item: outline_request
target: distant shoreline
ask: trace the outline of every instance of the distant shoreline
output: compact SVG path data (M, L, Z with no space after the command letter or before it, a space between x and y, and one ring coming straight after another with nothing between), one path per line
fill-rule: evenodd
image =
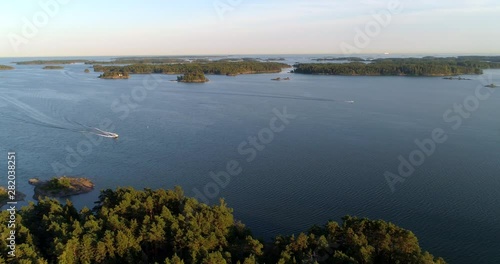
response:
M447 57L396 58L367 59L359 57L309 57L310 62L297 63L292 66L278 61L284 61L284 58L251 58L247 57L237 58L218 58L214 60L207 57L160 57L129 57L118 58L108 61L84 60L79 59L57 60L35 60L13 62L18 65L79 64L92 64L95 72L102 72L100 78L107 79L127 79L132 74L184 74L195 71L205 74L234 76L241 74L255 74L278 73L287 68L293 68L292 73L299 74L353 76L385 76L440 77L466 75L481 75L484 69L500 69L500 56L469 56ZM63 66L45 66L45 68L59 68Z

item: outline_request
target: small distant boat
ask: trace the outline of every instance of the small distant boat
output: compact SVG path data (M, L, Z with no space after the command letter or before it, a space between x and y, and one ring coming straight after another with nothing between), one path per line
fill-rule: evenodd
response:
M115 133L111 132L104 131L100 129L96 128L92 128L95 130L99 132L100 133L94 133L100 136L116 139L120 136L119 135Z
M494 88L498 87L498 86L492 83L492 84L487 85L484 87Z
M351 104L355 102L356 101L345 101L346 103L350 103Z

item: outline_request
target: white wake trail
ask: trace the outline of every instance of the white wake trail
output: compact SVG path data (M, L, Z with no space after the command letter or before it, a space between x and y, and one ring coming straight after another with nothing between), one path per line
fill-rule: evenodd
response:
M75 122L78 126L73 125L69 122L62 122L44 114L28 105L16 99L6 95L0 96L0 97L0 98L13 105L19 108L23 112L25 113L27 117L31 119L31 121L27 121L20 118L18 119L30 124L35 125L58 129L68 130L73 132L88 133L94 134L98 136L110 138L118 138L118 134L111 132L104 131L98 128L92 127Z

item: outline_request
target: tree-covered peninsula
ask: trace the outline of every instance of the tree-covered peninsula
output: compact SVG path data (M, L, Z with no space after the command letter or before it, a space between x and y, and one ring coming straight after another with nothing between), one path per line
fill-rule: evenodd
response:
M343 63L302 63L294 65L293 73L309 74L328 75L371 76L444 76L470 74L482 74L483 69L492 68L500 68L500 62L489 61L485 61L483 57L469 57L447 58L425 57L423 58L401 58L379 59L370 61ZM494 59L497 57L491 57L488 59Z
M10 66L5 65L0 65L0 70L12 70L15 68Z
M9 235L11 230L7 225L0 225L0 263L63 263L67 264L86 263L121 263L210 264L239 263L243 264L270 263L290 264L295 263L364 263L403 263L418 264L445 263L443 259L434 257L420 248L417 238L412 232L380 220L371 220L345 216L340 224L331 220L324 225L311 227L307 232L289 236L276 236L270 243L256 239L245 225L235 220L231 210L222 199L218 205L209 206L185 196L180 188L173 190L151 190L137 191L131 188L120 188L116 190L103 190L95 207L91 210L85 208L78 212L69 200L64 205L56 200L44 199L25 207L16 213L15 234L15 258L9 257L10 245ZM9 222L10 212L3 210L0 214L0 220L5 223Z

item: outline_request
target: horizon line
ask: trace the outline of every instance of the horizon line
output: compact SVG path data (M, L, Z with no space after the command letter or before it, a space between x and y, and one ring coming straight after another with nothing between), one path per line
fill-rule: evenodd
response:
M298 55L305 55L309 56L316 55L332 55L339 56L352 57L374 55L384 55L388 56L393 55L468 55L470 56L479 55L500 56L500 52L498 53L492 53L484 52L486 53L470 52L460 52L456 53L450 52L431 52L427 53L425 52L395 53L389 53L387 54L379 52L374 53L345 54L337 53L260 53L238 54L177 54L147 55L81 55L72 55L40 56L0 56L0 58L50 58L73 57L112 57L116 58L129 57L187 57L191 56L194 57L209 56L213 57L236 56L275 56Z

